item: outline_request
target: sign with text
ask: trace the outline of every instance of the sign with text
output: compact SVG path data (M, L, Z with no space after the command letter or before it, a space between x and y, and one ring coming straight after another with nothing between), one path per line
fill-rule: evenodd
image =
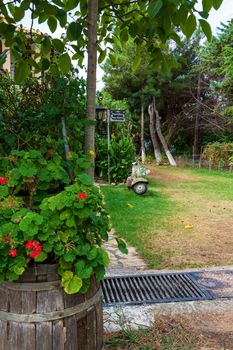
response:
M125 120L125 111L123 110L110 110L110 121L113 122L124 122Z

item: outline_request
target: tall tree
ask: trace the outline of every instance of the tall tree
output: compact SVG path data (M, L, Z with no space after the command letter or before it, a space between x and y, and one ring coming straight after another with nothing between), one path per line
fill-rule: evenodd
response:
M145 126L144 119L145 119L144 117L145 115L144 110L144 106L145 105L141 104L141 133L140 137L141 143L141 151L142 163L145 163L146 157L145 145L144 132L144 124Z
M127 98L131 106L132 111L139 110L139 106L143 100L143 103L149 105L148 112L150 119L149 127L151 139L154 151L154 155L157 163L161 162L160 144L163 148L165 153L166 154L171 165L176 165L174 159L169 150L161 129L160 122L160 118L153 97L154 95L162 97L160 93L161 82L168 78L170 74L170 70L176 66L176 62L171 61L169 69L165 72L160 68L154 68L154 64L150 64L150 54L147 50L147 46L143 45L141 48L141 60L140 64L136 69L133 65L134 59L137 49L132 41L128 45L124 45L122 48L115 45L114 48L116 54L117 64L112 66L109 61L105 66L105 80L107 84L106 87L112 94L116 98ZM164 49L169 49L164 44ZM144 126L140 133L142 134Z
M200 58L199 71L204 73L209 76L211 90L218 98L218 107L220 111L227 107L230 113L230 109L228 107L232 106L233 102L233 50L232 46L233 34L233 19L226 24L219 28L219 33L217 37L214 37L212 42L206 45L201 51Z
M175 166L176 166L176 162L173 157L168 147L167 142L166 142L164 137L161 131L160 118L158 111L156 107L156 104L155 97L153 97L153 111L155 116L155 120L156 130L158 137L163 147L165 153L169 161L170 165Z
M150 128L150 135L153 147L155 160L158 164L161 162L162 158L159 144L158 139L156 132L155 121L155 116L153 104L152 102L148 107L148 112L150 119L149 130Z
M90 0L88 3L88 45L87 50L88 54L87 87L87 119L91 124L86 127L85 142L85 149L87 155L92 151L94 152L95 148L95 128L94 124L96 116L96 79L97 57L97 28L98 6L98 0ZM89 174L94 178L94 157L92 157L92 166L89 170Z
M193 161L196 161L198 154L199 133L200 115L200 108L201 86L201 76L199 72L198 76L197 89L197 100L196 107L195 126L194 136L193 151Z
M72 48L73 52L72 58L77 60L81 63L89 41L87 26L87 17L90 13L91 8L95 11L93 2L85 0L48 0L38 1L16 0L10 1L0 0L0 15L5 16L0 25L0 35L5 41L10 50L15 62L15 80L20 83L31 74L31 68L37 73L48 70L55 77L68 72L71 66L71 60L67 50ZM174 1L150 0L145 1L123 0L114 0L110 3L106 0L100 0L98 4L98 44L95 48L100 51L99 62L103 60L107 51L101 47L101 43L106 47L111 46L116 37L123 42L127 41L130 35L139 47L144 42L148 43L154 62L166 68L167 61L162 48L158 43L157 38L162 43L166 43L169 39L179 42L179 37L174 29L178 26L189 39L197 26L196 13L202 17L198 20L206 36L211 40L211 28L205 19L212 7L216 9L220 7L222 0L203 0L203 11L196 10L195 6L198 0L178 0ZM40 34L33 31L33 25L35 18L41 23L47 22L52 34L56 29L58 24L66 29L67 39L54 39L47 35ZM31 30L27 32L17 25L22 19L27 11L31 11ZM6 58L6 51L0 55L0 65ZM140 51L135 58L135 62L140 62ZM89 117L93 112L93 106L86 108L91 111ZM88 103L93 104L91 97ZM88 137L94 134L91 130ZM92 93L96 89L93 85ZM53 54L55 48L57 55ZM110 57L114 59L113 53ZM32 42L37 44L32 46Z

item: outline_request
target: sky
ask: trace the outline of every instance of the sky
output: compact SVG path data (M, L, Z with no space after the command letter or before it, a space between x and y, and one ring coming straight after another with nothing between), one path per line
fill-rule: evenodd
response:
M221 6L217 11L213 9L211 11L209 15L208 19L207 19L211 26L213 34L215 34L217 33L217 29L219 26L221 22L225 23L232 18L233 18L233 0L223 0L223 2ZM199 5L201 2L202 1L199 1Z
M233 18L233 0L223 0L223 2L221 6L217 11L213 9L211 11L208 18L208 22L210 23L214 36L218 31L218 27L220 26L221 22L225 23L232 18ZM103 71L98 65L97 70L97 89L100 90L102 89L104 85L102 81ZM45 32L49 33L49 30L47 25L43 24L39 25L35 22L34 27L35 29L39 29L43 32ZM23 19L22 24L26 27L30 27L30 20L29 16L25 16L24 21ZM59 38L62 32L62 28L58 28L54 34L52 34L53 37L57 37ZM201 4L202 0L199 0L199 5L198 3L197 9L201 9L202 8ZM86 77L86 73L84 69L82 72L80 72L82 76Z

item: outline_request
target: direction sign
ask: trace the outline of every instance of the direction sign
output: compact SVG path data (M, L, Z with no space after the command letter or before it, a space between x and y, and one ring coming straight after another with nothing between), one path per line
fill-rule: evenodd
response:
M114 109L110 110L110 121L113 122L124 122L125 120L125 111L123 110L112 110Z

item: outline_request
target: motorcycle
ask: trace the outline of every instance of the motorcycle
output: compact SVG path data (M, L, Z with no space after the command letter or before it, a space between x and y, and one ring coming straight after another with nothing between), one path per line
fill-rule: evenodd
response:
M137 162L133 162L135 163L132 163L132 170L131 174L127 179L126 183L129 190L131 189L138 195L142 195L146 193L148 189L148 185L149 181L144 177L147 175L149 175L149 171L147 170L146 169L144 164L138 164Z

